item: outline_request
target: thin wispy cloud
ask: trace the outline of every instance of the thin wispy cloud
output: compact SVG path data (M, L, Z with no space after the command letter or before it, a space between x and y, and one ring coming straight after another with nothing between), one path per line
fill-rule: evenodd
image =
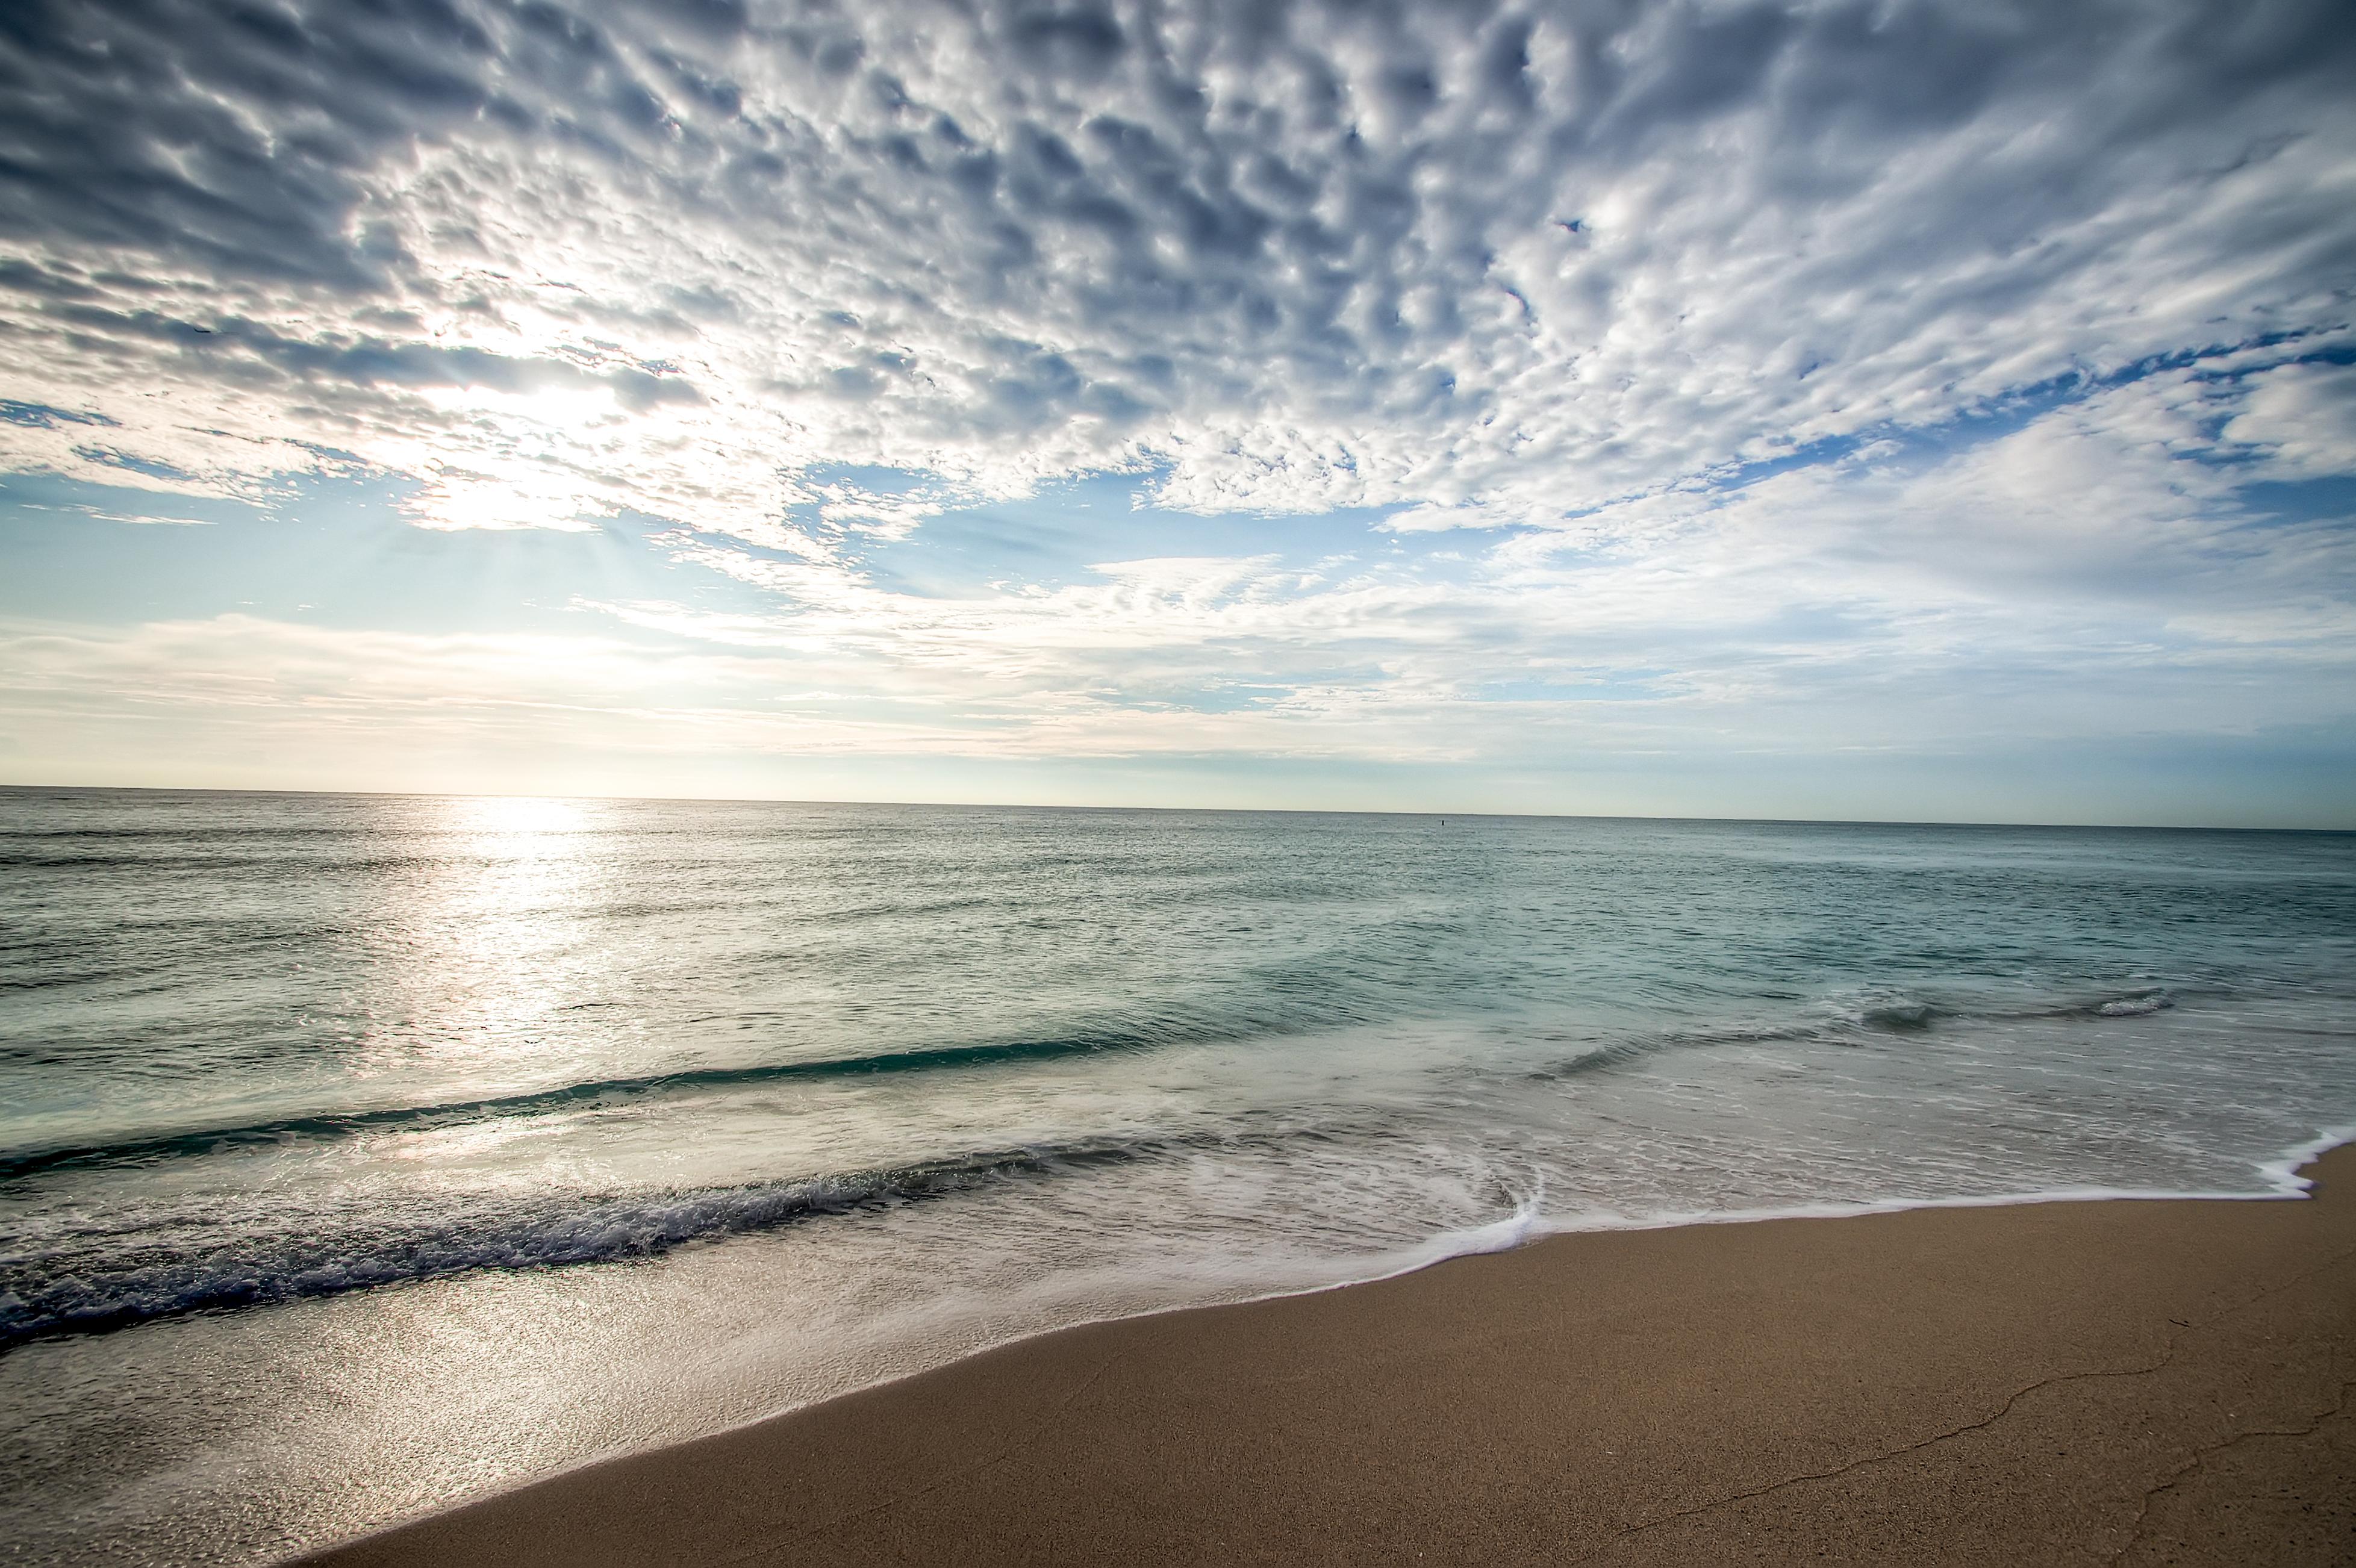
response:
M192 679L166 649L204 624L226 648L316 647L355 693L390 668L456 703L572 714L578 744L697 752L1350 761L1549 774L1771 753L1833 767L1859 749L2005 771L2022 747L2203 745L2347 753L2355 680L2356 30L2334 4L1173 5L181 4L19 6L0 26L0 326L8 348L0 466L114 510L231 503L281 518L340 485L429 530L626 530L644 580L551 585L573 635L617 651L513 688L395 613L331 627L225 603L59 627L14 603L21 635L112 651L20 663L67 685L146 658L161 683ZM19 682L25 754L53 758L80 723ZM551 635L490 616L466 635Z

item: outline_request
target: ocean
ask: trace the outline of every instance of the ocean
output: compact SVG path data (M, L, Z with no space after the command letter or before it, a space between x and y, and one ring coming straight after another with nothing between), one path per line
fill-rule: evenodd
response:
M598 1456L712 1431L1019 1337L1095 1317L1323 1287L1563 1230L2057 1194L2290 1196L2297 1158L2356 1128L2356 835L42 790L0 791L0 1534L20 1563L261 1562Z

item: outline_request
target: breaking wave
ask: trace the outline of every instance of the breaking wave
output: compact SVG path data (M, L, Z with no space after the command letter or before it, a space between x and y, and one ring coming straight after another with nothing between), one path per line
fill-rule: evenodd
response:
M258 1236L196 1255L164 1245L103 1255L70 1246L42 1256L7 1258L0 1281L0 1350L37 1337L106 1331L161 1317L270 1304L485 1270L527 1270L656 1256L688 1243L946 1196L993 1184L1149 1158L1183 1147L1183 1139L1104 1139L1041 1147L985 1151L905 1167L733 1187L478 1208L477 1212L405 1225L379 1214L362 1230Z
M1171 1024L1108 1029L1050 1040L974 1044L603 1079L521 1093L434 1104L316 1114L185 1130L123 1140L0 1152L0 1183L57 1168L133 1165L198 1157L249 1147L339 1139L374 1132L422 1132L495 1119L585 1109L666 1093L871 1075L977 1068L1221 1040L1273 1031L1260 1029L1226 1030Z

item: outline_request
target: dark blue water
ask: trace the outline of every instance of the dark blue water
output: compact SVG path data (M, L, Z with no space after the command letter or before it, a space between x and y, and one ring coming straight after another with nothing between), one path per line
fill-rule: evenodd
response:
M1357 1278L1539 1230L1818 1205L2095 1191L2283 1191L2285 1153L2356 1123L2356 837L2322 835L0 791L0 1426L9 1440L0 1531L45 1559L190 1560L208 1541L265 1556L613 1447L683 1435L1063 1321Z

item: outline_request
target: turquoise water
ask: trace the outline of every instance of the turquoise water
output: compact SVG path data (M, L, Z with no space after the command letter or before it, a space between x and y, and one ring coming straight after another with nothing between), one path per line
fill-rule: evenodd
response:
M600 1453L711 1429L1017 1335L1096 1316L1326 1285L1559 1229L1859 1203L1993 1199L2057 1191L2279 1193L2286 1154L2356 1123L2356 838L2349 836L1390 816L12 791L0 794L0 1526L27 1561L262 1559Z

